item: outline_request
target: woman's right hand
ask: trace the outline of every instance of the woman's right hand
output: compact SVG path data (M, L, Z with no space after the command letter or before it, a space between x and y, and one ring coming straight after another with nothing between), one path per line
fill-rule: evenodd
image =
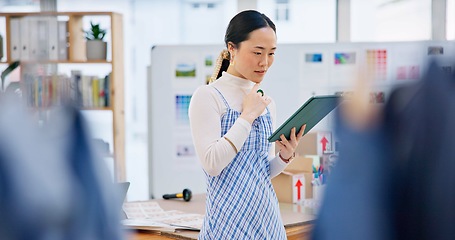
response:
M262 94L257 92L259 88L259 84L255 84L249 93L244 97L242 107L243 108L242 112L240 116L252 124L254 120L262 114L266 107L270 104L271 100L266 95L262 96Z

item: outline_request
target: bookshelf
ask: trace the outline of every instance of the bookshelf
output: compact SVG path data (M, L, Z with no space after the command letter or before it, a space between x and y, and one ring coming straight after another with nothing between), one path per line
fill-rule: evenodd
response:
M125 181L125 146L124 89L123 19L121 14L110 12L33 12L27 13L19 12L17 13L0 13L0 33L3 38L3 56L0 60L0 69L4 69L10 64L17 60L21 62L21 86L27 75L39 74L50 78L51 88L56 86L55 78L60 87L64 79L68 80L69 85L73 84L74 72L80 72L84 79L87 70L87 78L91 85L97 79L104 84L98 84L99 88L104 90L103 94L97 95L98 91L89 88L87 99L93 98L87 102L83 91L81 95L84 99L72 99L75 97L68 91L61 91L58 95L67 94L72 96L65 96L78 104L83 112L111 111L112 129L113 146L109 155L113 157L113 172L115 181ZM108 31L104 39L107 43L107 59L88 60L86 56L85 34L84 30L88 29L91 21L99 23ZM28 96L31 100L33 107L40 107L46 98L36 100L36 96ZM49 97L48 103L54 104L55 94ZM45 90L48 85L43 85ZM65 77L61 76L63 71Z

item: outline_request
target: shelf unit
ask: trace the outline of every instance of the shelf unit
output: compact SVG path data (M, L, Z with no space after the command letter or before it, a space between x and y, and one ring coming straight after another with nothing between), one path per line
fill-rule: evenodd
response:
M0 13L0 23L4 23L4 26L0 26L5 30L3 36L4 56L0 63L4 65L10 64L17 60L21 61L21 66L46 65L56 66L56 70L61 66L65 66L71 68L71 66L82 64L82 68L93 65L107 65L110 67L108 92L109 96L109 106L101 107L81 107L81 110L99 110L112 111L113 135L113 147L114 167L114 179L117 181L125 181L125 133L124 100L124 75L123 32L123 18L121 14L110 12L31 12L27 13L21 12L15 13ZM13 41L12 33L17 34L12 28L11 21L20 21L25 18L30 19L44 19L49 18L58 19L66 23L66 42L67 46L66 59L56 59L44 58L30 59L30 55L25 59L13 59L11 46L14 42ZM108 44L108 55L106 60L87 60L86 56L84 30L88 28L83 25L92 20L96 21L100 19L108 20L109 27L107 27L107 35L105 39ZM28 43L39 40L41 32L31 27L28 30L36 34L36 38L31 37ZM54 33L57 34L56 26L49 23L48 29L50 34ZM24 71L22 67L20 71Z

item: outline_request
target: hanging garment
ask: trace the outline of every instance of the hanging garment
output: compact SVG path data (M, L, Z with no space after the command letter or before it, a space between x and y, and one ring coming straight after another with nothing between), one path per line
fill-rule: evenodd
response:
M395 239L399 240L412 239L422 240L437 239L455 239L455 159L455 145L453 139L455 132L455 77L446 75L436 63L431 63L427 72L421 80L407 85L400 86L393 90L385 106L380 124L374 128L360 131L350 128L338 115L337 126L340 142L340 155L337 165L333 170L314 229L312 239L318 240L347 239L352 240L369 239Z
M115 190L107 169L102 159L96 157L90 143L89 135L86 129L84 119L79 111L70 107L65 107L56 112L52 112L51 120L38 129L36 120L23 106L0 99L0 157L0 239L17 240L78 240L82 239L93 240L114 240L123 239L120 223L120 211Z

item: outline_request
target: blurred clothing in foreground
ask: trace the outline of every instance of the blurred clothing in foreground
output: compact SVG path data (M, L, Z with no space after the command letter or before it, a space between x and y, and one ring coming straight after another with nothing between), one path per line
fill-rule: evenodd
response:
M316 240L335 240L423 239L455 239L455 78L444 73L436 63L432 63L421 80L408 85L402 85L393 90L382 112L378 117L378 123L367 128L357 128L351 124L338 111L337 128L340 143L340 156L327 187L312 238Z
M30 113L40 110L27 108L14 102L19 99L10 99L0 95L0 239L17 240L59 240L104 239L115 240L123 238L120 226L120 208L115 190L107 169L102 160L96 157L90 143L84 120L79 111L70 107L60 107L47 112L49 120L40 127Z

